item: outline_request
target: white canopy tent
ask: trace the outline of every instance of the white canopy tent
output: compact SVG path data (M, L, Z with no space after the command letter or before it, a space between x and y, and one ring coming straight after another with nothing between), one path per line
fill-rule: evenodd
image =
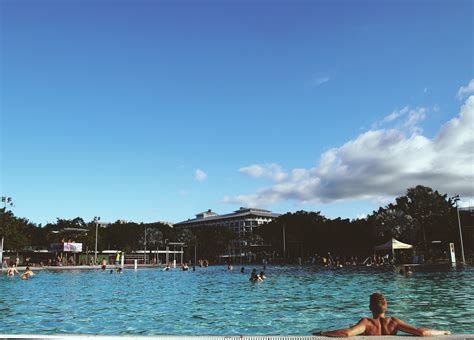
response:
M410 249L414 247L413 245L407 244L399 241L394 238L392 238L392 239L381 245L376 246L374 249L377 250L392 250L392 251L396 249Z
M374 249L375 251L386 250L390 250L392 254L393 259L395 259L395 250L400 249L410 249L414 248L414 246L409 244L404 243L399 241L394 238L393 238L381 245L375 246Z

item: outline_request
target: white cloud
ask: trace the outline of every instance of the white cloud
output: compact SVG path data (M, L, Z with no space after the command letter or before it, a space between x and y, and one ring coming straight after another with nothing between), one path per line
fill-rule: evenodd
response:
M384 116L383 122L387 122L385 123L391 122L397 119L401 116L403 115L403 111L408 108L407 107L400 111L394 111L390 114L385 117Z
M403 108L400 113L407 116L406 121L397 128L383 129L373 129L363 133L339 147L331 149L322 154L318 165L311 168L294 169L281 178L273 177L271 169L282 169L277 165L254 165L240 169L241 172L256 177L266 176L274 180L273 185L258 190L251 194L225 198L224 202L244 204L250 206L264 206L287 200L293 200L300 203L325 203L363 199L378 201L389 199L405 193L406 189L420 184L431 187L443 193L459 194L466 199L474 196L474 134L472 128L474 121L474 96L470 96L461 108L459 115L444 124L435 137L431 139L421 135L421 130L417 124L426 117L426 108Z
M421 133L422 129L418 125L418 123L424 120L426 116L430 109L425 107L419 107L413 108L406 106L400 110L396 110L391 113L383 118L382 120L377 122L372 125L372 130L375 130L383 126L394 124L402 118L405 117L404 122L395 128L405 130L411 133Z
M421 134L422 130L418 125L418 123L422 121L426 118L426 114L428 110L425 108L415 108L417 109L410 110L408 114L408 116L404 124L404 127L408 129L410 132L414 133Z
M330 79L329 75L324 77L321 77L313 79L310 84L312 86L316 86L314 87L320 86L325 83L329 81Z
M277 182L286 179L287 175L278 164L268 164L262 165L256 164L245 167L239 168L239 172L246 174L253 177L266 177L271 179Z
M467 95L474 93L474 79L471 79L471 80L467 86L461 86L459 90L458 91L457 97L460 99L462 99Z
M208 175L203 171L199 169L196 169L195 174L195 178L196 180L202 182L200 181L205 181L208 177Z

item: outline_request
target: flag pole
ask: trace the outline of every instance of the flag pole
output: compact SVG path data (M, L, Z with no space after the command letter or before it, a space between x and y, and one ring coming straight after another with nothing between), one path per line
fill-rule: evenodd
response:
M3 265L3 249L4 241L4 237L2 237L0 248L0 265Z

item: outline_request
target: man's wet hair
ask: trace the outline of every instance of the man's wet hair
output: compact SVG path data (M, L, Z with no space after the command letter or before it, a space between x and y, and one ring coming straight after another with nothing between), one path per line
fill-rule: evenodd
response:
M370 297L370 303L369 307L372 312L376 314L381 314L385 312L387 308L387 302L383 294L379 293L373 293Z

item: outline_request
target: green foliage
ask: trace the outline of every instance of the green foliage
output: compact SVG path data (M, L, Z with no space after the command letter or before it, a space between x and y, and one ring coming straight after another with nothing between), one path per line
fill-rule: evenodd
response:
M413 219L414 223L414 230L416 234L414 242L419 245L423 245L424 249L428 249L428 242L434 240L445 240L454 238L454 223L455 211L452 200L447 198L446 194L442 195L437 191L433 191L433 189L419 185L413 188L409 188L405 196L398 197L396 200L396 208Z
M0 238L5 237L4 245L4 249L13 250L20 250L28 246L32 245L35 241L33 237L35 236L37 229L36 225L23 218L19 218L15 217L11 211L7 211L3 208L4 209L0 209Z
M299 257L306 258L315 254L323 255L329 251L341 254L352 254L360 252L366 252L371 245L371 238L372 230L365 220L357 220L353 221L338 218L333 220L327 218L323 216L318 212L296 211L298 212L284 214L269 224L260 226L257 232L264 240L264 244L271 244L271 251L278 257L294 258ZM286 250L286 254L283 254L283 227L285 234Z
M171 240L175 240L174 232L170 226L161 223L139 224L131 222L125 223L118 221L109 225L105 228L99 228L99 250L107 249L131 251L140 250L144 250L145 240L145 227L147 231L146 233L147 249L155 248L161 244L162 244L165 239Z
M395 238L403 242L413 244L415 241L417 224L411 215L407 214L394 204L389 204L386 208L381 208L376 212L373 213L374 222L377 239L381 240L387 240L391 238Z
M237 235L234 231L227 228L211 225L207 226L202 226L179 230L180 237L178 239L188 245L188 251L189 255L194 249L195 245L200 258L212 259L225 252L228 248L232 241L237 239Z
M307 257L315 253L320 254L325 254L329 251L340 255L371 254L374 246L394 237L401 241L420 246L424 249L428 249L431 241L457 242L458 238L455 231L456 222L455 210L452 200L428 187L418 186L413 188L409 188L406 195L397 198L396 202L380 208L365 219L348 220L339 218L333 219L326 218L318 212L312 212L300 211L283 215L272 222L259 228L257 232L263 239L265 244L271 244L271 251L283 258L283 226L285 227L286 249L286 257Z

